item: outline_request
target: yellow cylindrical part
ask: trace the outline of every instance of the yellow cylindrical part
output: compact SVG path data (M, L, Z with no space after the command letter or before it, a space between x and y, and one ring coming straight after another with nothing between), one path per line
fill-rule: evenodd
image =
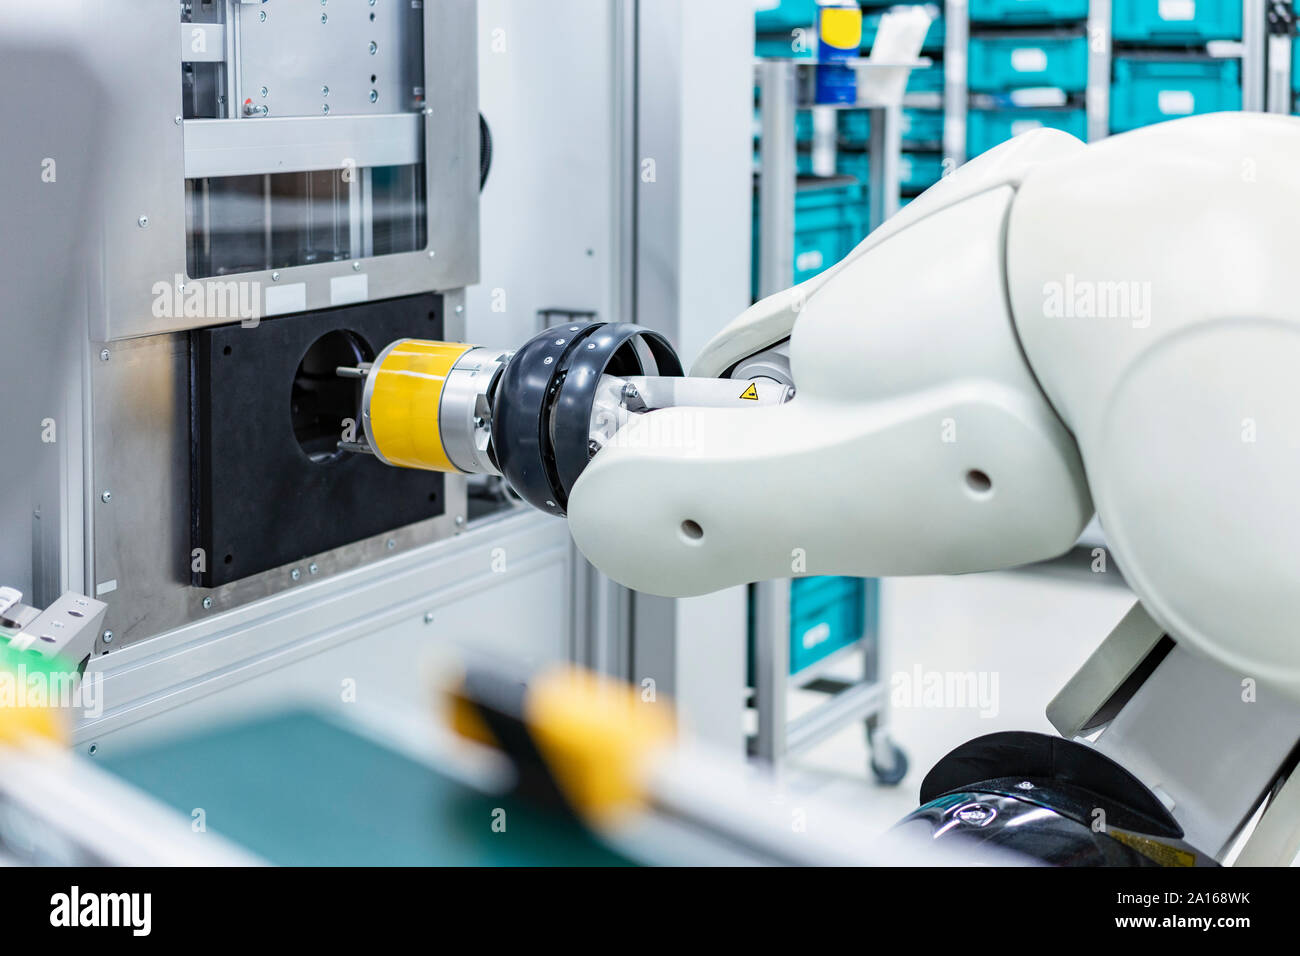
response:
M372 448L381 459L396 466L446 472L459 472L445 451L439 417L443 389L448 375L457 362L472 346L462 343L404 339L393 343L376 360L367 377L365 409L367 434Z

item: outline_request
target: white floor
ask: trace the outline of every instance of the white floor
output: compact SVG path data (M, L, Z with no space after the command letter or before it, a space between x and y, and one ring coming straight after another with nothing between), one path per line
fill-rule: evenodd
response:
M1114 573L1102 575L1076 572L1062 575L1034 571L949 577L886 579L882 589L883 672L891 678L890 732L906 753L911 769L898 787L878 786L867 770L867 752L862 725L855 724L788 762L785 784L790 787L861 806L862 814L883 831L916 807L920 783L930 768L953 747L981 735L1002 730L1053 731L1044 714L1047 703L1127 611L1135 599ZM792 713L818 702L818 695L799 692L789 706ZM853 677L860 662L848 661L844 676ZM945 685L950 693L940 695L935 688Z

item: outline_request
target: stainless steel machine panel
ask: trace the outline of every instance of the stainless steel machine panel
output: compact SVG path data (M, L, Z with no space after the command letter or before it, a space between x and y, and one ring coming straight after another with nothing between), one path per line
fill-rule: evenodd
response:
M339 0L323 3L283 0L258 4L238 4L236 20L240 66L241 106L267 107L269 116L294 116L387 113L417 109L423 105L423 65L421 56L422 4L389 0Z
M112 130L103 145L105 181L111 185L103 197L102 256L92 272L91 337L105 341L191 329L241 318L176 308L178 292L221 301L236 277L263 316L318 309L353 302L459 288L477 282L479 269L477 69L477 24L475 0L442 0L427 4L393 0L335 0L324 5L297 0L268 0L259 4L222 0L185 5L154 0L101 0L98 21L85 30L85 56L115 81L105 90L104 124ZM281 145L294 113L300 123L337 123L322 137L317 126L294 126L320 147L296 142L278 173L331 169L359 188L346 190L346 215L349 232L368 217L365 162L393 163L392 148L368 159L367 136L354 133L357 121L389 122L401 144L406 116L417 117L419 156L400 148L398 159L418 161L423 180L419 208L427 223L419 248L382 255L354 234L337 259L197 278L187 274L187 150L197 150L190 167L219 172L220 131L213 124L229 124L232 155L248 158L250 137ZM224 113L187 119L182 80L184 66L196 62L207 71L236 66L214 90ZM248 90L241 70L277 79L258 79L252 99L277 98L275 112L244 116L240 95ZM399 35L421 17L423 65L403 55ZM186 6L207 23L180 23ZM202 35L203 54L191 53L195 29ZM423 74L423 100L413 77ZM221 43L220 60L208 44Z

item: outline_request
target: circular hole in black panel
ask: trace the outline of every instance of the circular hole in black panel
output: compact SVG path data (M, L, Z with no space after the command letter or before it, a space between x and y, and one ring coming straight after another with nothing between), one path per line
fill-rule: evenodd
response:
M340 378L336 373L337 368L372 361L374 357L373 350L361 337L351 331L336 330L319 337L306 352L297 370L292 386L291 409L294 434L303 451L313 462L324 463L339 460L345 453L338 450L337 443L342 439L345 419L357 419L362 385L361 380Z

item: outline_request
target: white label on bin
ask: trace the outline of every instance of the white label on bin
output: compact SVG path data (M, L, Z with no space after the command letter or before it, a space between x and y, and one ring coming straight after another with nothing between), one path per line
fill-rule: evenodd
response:
M1043 126L1042 122L1035 120L1022 120L1013 121L1010 126L1010 132L1013 137L1032 130L1040 128Z
M1194 94L1189 90L1161 90L1158 94L1157 108L1161 114L1172 116L1190 115L1194 112L1195 106Z
M1044 72L1047 68L1047 53L1041 48L1018 48L1011 51L1010 59L1013 70L1023 73L1033 73Z
M1158 0L1158 16L1165 21L1192 21L1195 17L1195 0Z
M822 622L804 632L801 639L802 647L806 650L810 650L829 639L831 635L831 629L828 623Z
M822 266L824 259L822 252L818 250L809 250L797 256L795 265L798 271L803 272L820 269Z

